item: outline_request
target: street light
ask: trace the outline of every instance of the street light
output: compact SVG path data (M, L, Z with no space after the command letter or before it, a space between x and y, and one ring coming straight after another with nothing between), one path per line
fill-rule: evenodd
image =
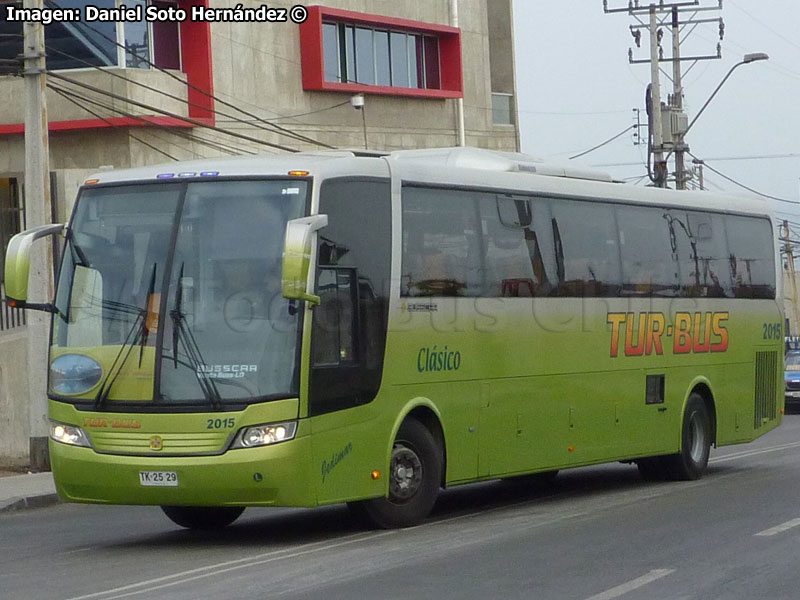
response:
M709 97L684 131L679 134L677 148L670 151L664 162L668 161L672 154L676 153L676 185L677 189L685 189L686 185L685 177L682 171L683 159L683 152L688 149L684 147L684 141L686 135L728 79L736 68L742 65L761 60L766 60L770 57L765 53L760 52L746 54L741 61L733 65L728 72Z
M685 136L724 84L731 75L735 69L742 65L763 60L768 60L769 58L768 54L762 52L746 54L741 61L733 65L725 76L689 124L687 128L683 133L683 136Z

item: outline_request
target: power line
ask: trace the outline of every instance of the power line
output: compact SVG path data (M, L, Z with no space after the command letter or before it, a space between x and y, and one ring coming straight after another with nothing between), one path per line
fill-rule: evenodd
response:
M800 205L800 202L785 199L763 193L741 183L717 170L711 166L704 160L704 167L730 182L740 187L757 195L776 201L796 205ZM698 158L690 152L686 153L696 159Z
M143 88L163 95L171 99L181 102L190 106L207 109L207 107L183 98L142 82L124 76L124 75L108 70L55 48L49 47L48 49L106 74ZM267 127L255 120L249 121L239 118L234 115L220 111L217 109L211 109L215 114L230 117L232 122L237 122L250 125L254 125L258 128L275 134L274 129ZM302 136L298 136L298 141L303 141Z
M152 106L79 81L55 72L48 72L49 76L62 80L96 93L142 108L192 124L196 126L206 128L223 133L227 135L289 152L297 152L297 150L283 145L270 142L208 124L193 118L177 114L158 107Z
M48 85L48 87L67 100L87 112L111 125L110 121L104 117L79 103L78 102L56 86ZM175 161L180 160L165 151L141 139L129 132L128 135L146 146Z
M271 117L271 121L288 119L292 119L300 117L307 116L327 111L346 105L351 104L349 99L345 101L331 106L307 112L292 115L288 115L275 117ZM236 119L230 122L251 123L251 120L241 119ZM224 120L220 120L217 122L228 122Z
M751 155L733 156L711 157L703 160L722 161L760 160L771 160L793 158L800 158L800 153L784 153L780 154L771 154ZM608 163L593 165L597 167L613 167L636 166L641 163L628 162L623 163Z
M569 160L575 159L590 153L614 141L623 135L635 128L635 124L627 127L620 132L607 140L587 150L575 155L569 157Z
M731 5L735 8L749 17L753 21L760 25L781 39L785 42L797 49L800 49L800 45L799 45L792 40L786 37L763 22L758 19L749 12L739 6L736 2L730 1Z
M124 44L118 42L98 29L82 21L75 23L91 30L116 46L123 49L139 60L151 67L156 69L199 93L254 119L273 128L275 133L287 135L296 139L331 149L335 149L335 147L295 132L279 125L275 124L220 98L213 94L180 78L176 75L152 62ZM297 152L297 150L273 145L290 152ZM57 8L61 8L55 0L48 1Z
M47 85L54 90L59 89L72 97L119 115L137 120L144 125L163 130L168 131L173 135L208 146L219 151L234 155L244 151L240 148L235 148L231 151L231 146L225 146L221 142L214 140L208 141L196 134L189 134L174 128L156 124L149 121L144 116L125 111L108 104L99 101L86 95L74 91L67 88L58 88L52 82ZM153 136L175 146L186 150L192 154L197 155L192 150L181 146L170 140L166 140L157 136ZM115 127L126 127L108 123Z
M137 115L120 109L69 89L57 86L50 82L47 86L55 91L60 90L72 97L119 115L139 121L149 129L153 128L167 131L171 134L191 142L195 142L229 154L234 155L244 152L250 154L254 154L243 148L224 144L218 140L208 140L195 133L189 134L175 128L156 124L148 120L142 115ZM193 150L183 147L171 140L166 139L154 134L150 130L150 135L184 150L194 155L198 156ZM114 127L126 127L114 124L98 115L96 115ZM138 142L147 143L134 137ZM95 114L87 109L90 114ZM86 108L82 105L78 104L82 108Z

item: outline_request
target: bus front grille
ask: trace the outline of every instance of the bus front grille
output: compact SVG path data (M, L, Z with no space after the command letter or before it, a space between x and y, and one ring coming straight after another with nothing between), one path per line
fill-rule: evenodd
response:
M756 352L755 375L755 394L754 429L758 429L764 424L777 418L777 403L776 403L778 367L778 351Z
M229 442L230 432L170 433L153 434L134 432L93 432L90 435L93 447L99 453L131 455L210 455L223 453L227 447Z

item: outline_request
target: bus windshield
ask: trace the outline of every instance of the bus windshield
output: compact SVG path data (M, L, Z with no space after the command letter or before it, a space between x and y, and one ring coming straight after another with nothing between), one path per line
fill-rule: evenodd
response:
M299 317L281 294L281 261L286 222L305 214L308 182L300 180L218 181L126 185L84 189L78 199L63 258L56 298L51 355L51 393L81 400L94 400L98 407L108 402L148 402L163 406L190 405L206 407L297 395ZM89 390L76 383L90 366L102 374Z

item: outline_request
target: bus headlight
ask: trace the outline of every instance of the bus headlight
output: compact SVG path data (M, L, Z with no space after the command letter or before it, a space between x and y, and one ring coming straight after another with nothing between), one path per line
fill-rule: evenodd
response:
M297 421L293 421L275 424L269 424L247 427L242 429L235 438L231 448L249 448L275 444L293 439L295 436L297 428Z
M55 423L51 423L50 430L50 436L54 441L70 445L86 447L90 447L90 443L87 436L81 428L77 426Z
M53 360L50 366L50 380L52 391L61 394L81 394L92 388L100 381L102 374L102 368L98 362L89 357L77 354L64 354Z

